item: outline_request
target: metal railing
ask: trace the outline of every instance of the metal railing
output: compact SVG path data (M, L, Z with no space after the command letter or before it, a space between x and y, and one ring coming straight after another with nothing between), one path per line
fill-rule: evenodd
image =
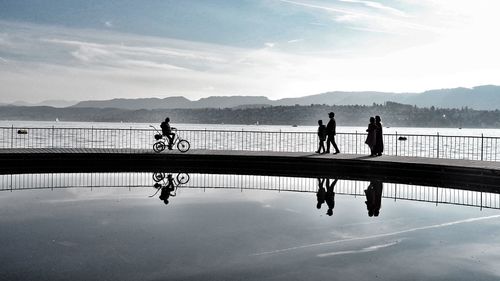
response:
M152 149L155 131L148 129L71 128L31 128L10 126L12 127L0 127L0 148L110 148L133 149ZM466 136L402 134L384 134L384 154L389 155L453 159L461 159L491 161L500 161L500 137ZM294 152L314 152L317 148L317 135L313 132L256 131L234 130L178 130L179 134L190 142L192 149ZM357 154L370 154L369 148L364 142L366 138L366 133L352 132L354 133L337 133L336 141L342 153Z
M83 188L123 187L128 188L150 188L147 192L154 192L152 187L155 182L152 177L152 173L139 172L141 173L60 173L0 175L0 191L8 191L42 189ZM187 189L193 188L205 189L265 190L269 191L314 193L318 192L318 180L314 178L280 177L271 176L251 175L203 174L190 174L189 181L178 188ZM437 204L449 204L485 208L500 209L500 193L493 193L459 189L388 183L383 183L382 198L396 200L405 200L425 202ZM340 180L334 187L334 193L341 195L348 195L365 198L364 190L368 187L369 182L361 181ZM310 198L315 201L316 195ZM310 204L316 204L312 200Z

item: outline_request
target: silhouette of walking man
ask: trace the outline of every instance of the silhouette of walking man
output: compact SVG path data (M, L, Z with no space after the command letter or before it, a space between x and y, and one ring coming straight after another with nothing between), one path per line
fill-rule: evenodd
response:
M332 216L333 214L333 209L335 206L335 195L334 188L338 181L338 179L334 179L334 180L330 185L330 179L327 179L326 181L327 189L326 193L325 200L328 206L327 214L328 216Z
M335 141L336 129L336 122L334 116L336 115L332 112L331 111L328 115L330 119L328 123L326 128L327 134L327 148L325 153L330 153L330 144L332 144L332 145L335 150L334 154L336 154L340 153L340 151Z

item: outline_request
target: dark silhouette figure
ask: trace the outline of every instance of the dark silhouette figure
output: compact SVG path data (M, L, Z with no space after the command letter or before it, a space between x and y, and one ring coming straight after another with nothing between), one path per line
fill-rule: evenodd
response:
M374 117L370 117L370 122L368 125L368 129L365 131L369 133L368 134L366 139L365 142L369 147L371 152L371 155L369 156L376 156L376 152L374 150L376 143L376 136L377 126L375 122L375 118Z
M335 206L335 195L334 188L338 181L338 179L334 179L334 180L330 185L330 179L326 179L327 190L326 193L325 200L328 206L327 214L328 216L332 216L333 214L333 210Z
M383 183L380 181L371 181L369 186L368 187L364 192L365 192L366 198L365 204L367 205L368 214L370 217L374 216L378 216L381 208L381 204L383 187Z
M324 187L325 178L318 178L318 190L316 195L317 197L317 209L321 209L322 204L325 202L326 196L326 191Z
M377 156L381 156L384 150L383 139L383 125L382 125L380 116L376 116L375 119L375 124L377 129L376 132L376 141L374 149L374 151Z
M169 203L168 198L169 200L170 196L174 197L175 195L174 190L175 192L174 178L173 180L172 174L168 174L167 177L167 184L163 186L159 185L161 186L161 192L159 198L161 200L166 204L168 204ZM154 185L156 186L158 183Z
M324 143L326 139L326 126L323 124L322 120L318 120L318 132L317 132L319 140L318 151L317 149L316 153L324 153L326 150L324 144Z
M164 122L162 122L160 126L162 130L162 134L168 138L169 140L168 149L172 151L172 147L175 136L175 133L172 132L172 128L169 123L170 121L169 117L167 117Z
M326 153L330 153L330 142L335 150L334 154L336 154L340 153L340 151L335 141L336 129L336 122L334 116L336 115L332 112L331 111L328 115L330 119L328 123L326 128L327 134L327 146Z

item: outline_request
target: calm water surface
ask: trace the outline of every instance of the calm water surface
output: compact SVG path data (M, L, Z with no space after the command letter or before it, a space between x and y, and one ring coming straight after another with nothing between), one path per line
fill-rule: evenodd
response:
M74 128L116 128L127 129L131 128L136 129L150 129L149 123L128 123L106 122L66 122L32 121L10 121L0 120L0 127L46 127L65 128L69 127ZM292 132L316 132L317 128L317 124L310 124L313 126L298 126L298 127L274 125L242 125L220 124L180 124L173 121L170 123L179 129L190 130L226 130L265 131L281 131ZM409 127L385 127L383 133L420 134L434 134L464 136L487 136L500 137L500 129L470 128L431 128ZM338 124L337 132L344 133L356 133L354 132L364 133L367 127L363 126L358 127L352 126L342 126ZM155 124L151 124L158 127L161 122L159 121Z
M0 280L291 280L498 280L500 276L500 209L464 206L464 198L472 197L499 201L498 194L476 194L453 190L385 184L379 217L368 216L365 191L371 182L339 181L335 187L333 215L328 217L326 203L317 209L318 179L236 176L190 175L190 181L180 186L167 205L155 195L151 174L50 174L46 175L5 175L1 177L0 206ZM443 193L455 194L447 199L462 198L461 205L435 203L446 197L434 198L428 196ZM418 201L391 198L395 193L408 192L407 198Z

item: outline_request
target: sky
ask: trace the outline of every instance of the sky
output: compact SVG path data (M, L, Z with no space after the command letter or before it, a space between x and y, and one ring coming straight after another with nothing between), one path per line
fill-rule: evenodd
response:
M500 84L500 38L498 34L500 0L453 0L388 0L380 1L350 0L191 0L178 1L164 0L95 0L83 1L1 0L0 8L0 103L18 101L39 102L45 100L76 100L184 96L193 100L209 96L252 95L274 99L303 96L331 91L364 91L419 92L431 89L474 86L488 84Z

